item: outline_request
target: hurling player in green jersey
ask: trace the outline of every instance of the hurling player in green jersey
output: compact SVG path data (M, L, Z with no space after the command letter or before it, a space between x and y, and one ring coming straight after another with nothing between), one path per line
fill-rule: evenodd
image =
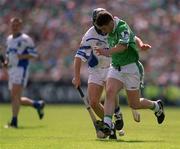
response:
M112 115L114 110L115 104L115 97L124 86L126 90L128 102L131 108L136 109L150 109L154 111L156 117L159 124L161 124L164 120L165 116L163 108L163 103L161 100L153 101L140 97L140 93L139 86L140 88L141 69L142 67L140 66L139 59L138 49L135 43L136 37L126 22L116 17L113 17L108 11L103 11L98 14L95 24L101 31L108 34L108 41L110 46L110 50L100 49L96 49L97 54L107 56L112 56L112 63L108 73L106 90L107 94L107 98L104 105L104 133L109 136L112 125ZM150 48L149 44L144 44L140 44L141 50L146 50Z

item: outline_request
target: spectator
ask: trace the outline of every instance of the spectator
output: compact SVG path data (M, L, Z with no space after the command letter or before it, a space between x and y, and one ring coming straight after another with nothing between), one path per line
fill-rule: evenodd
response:
M78 0L74 1L52 0L53 1L48 0L45 2L42 0L25 0L20 3L19 0L10 1L6 0L0 2L1 13L0 16L0 44L5 45L5 38L8 32L8 28L7 23L12 16L19 15L25 22L24 31L32 36L38 43L37 44L41 54L41 61L33 62L32 68L33 74L30 80L53 80L57 81L63 79L71 80L72 75L70 75L72 70L73 56L75 53L74 49L77 49L82 35L91 25L90 16L92 9L99 7L105 8L117 16L122 16L125 21L133 27L134 32L136 32L138 36L144 39L153 45L152 50L148 53L148 57L146 54L141 55L141 60L146 60L145 68L148 75L145 79L149 83L153 83L154 78L158 78L157 85L161 85L170 82L176 85L180 85L180 74L178 66L180 65L180 59L179 55L180 47L180 27L179 29L180 21L180 1L176 0L144 1L146 0L128 0L112 1L114 2L103 0L88 0L82 1ZM0 80L6 79L4 76L1 71ZM134 20L131 16L136 16Z

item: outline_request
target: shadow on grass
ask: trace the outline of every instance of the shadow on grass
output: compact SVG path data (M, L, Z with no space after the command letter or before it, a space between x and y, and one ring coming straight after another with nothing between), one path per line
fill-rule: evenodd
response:
M44 128L46 126L42 125L30 126L19 126L18 128L8 127L5 125L4 128L7 129L21 130L22 129L35 129Z
M160 142L164 142L164 140L115 140L118 142L131 143L147 143L145 142L150 143L151 141L151 143L155 142L154 143Z
M37 125L35 126L20 126L16 129L35 129L44 128L46 126L42 125Z
M11 127L7 125L2 126L3 129L9 129L12 130L10 129L15 130L30 129L38 129L46 127L43 125L29 126L20 126L17 128Z
M160 142L164 142L164 140L124 140L120 139L116 140L102 139L96 139L96 141L109 142L115 142L128 143L153 143L154 142L155 143Z

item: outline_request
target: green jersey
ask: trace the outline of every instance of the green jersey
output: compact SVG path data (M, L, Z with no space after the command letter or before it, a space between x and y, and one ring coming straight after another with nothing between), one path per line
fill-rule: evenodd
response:
M125 44L129 47L122 52L114 53L112 55L112 65L116 67L119 66L123 66L132 63L137 62L139 59L138 49L135 42L135 36L131 30L126 22L115 17L114 19L114 23L115 23L113 31L109 34L108 39L108 41L110 48L114 47L118 44Z

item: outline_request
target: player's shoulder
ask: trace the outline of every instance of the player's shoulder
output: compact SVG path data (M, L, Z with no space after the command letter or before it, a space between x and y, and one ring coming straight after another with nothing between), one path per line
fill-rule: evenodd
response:
M117 23L123 23L121 24L126 23L126 21L116 16L113 17L115 18L113 18L115 22L115 23L119 24Z
M97 35L96 31L94 27L95 26L93 26L89 28L86 32L83 37L83 39L88 39L89 38Z
M13 40L13 35L11 34L7 36L7 41L11 40L12 38Z
M119 27L123 25L127 23L123 20L115 16L114 19L115 24L118 28Z
M21 38L28 40L32 40L32 39L28 34L24 33L22 33Z
M100 40L106 36L103 36L97 33L97 32L94 26L93 26L90 28L89 29L85 34L82 39L82 41L87 43L88 42L90 44L94 44L91 42L95 42L95 40Z
M119 31L127 30L128 29L128 25L124 20L117 18L119 17L114 17L114 21L116 26L116 30Z
M28 43L33 43L33 40L32 39L28 34L24 33L21 35L21 40L26 41Z

